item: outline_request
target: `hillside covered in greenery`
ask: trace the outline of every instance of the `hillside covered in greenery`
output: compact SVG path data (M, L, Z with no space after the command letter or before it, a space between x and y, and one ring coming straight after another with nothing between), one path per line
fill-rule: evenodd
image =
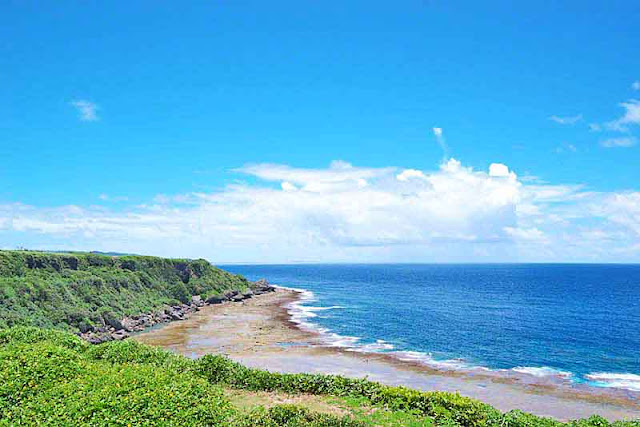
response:
M169 259L144 256L113 256L89 253L51 253L31 251L0 251L0 328L21 325L55 328L76 332L105 324L110 320L154 311L170 305L191 302L193 296L199 296L203 299L231 290L245 290L249 284L243 277L231 274L215 267L205 260Z

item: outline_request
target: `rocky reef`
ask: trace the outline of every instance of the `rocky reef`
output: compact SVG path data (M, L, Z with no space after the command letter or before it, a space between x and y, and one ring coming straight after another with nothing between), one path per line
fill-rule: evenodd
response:
M191 303L168 306L162 310L133 316L127 316L121 319L106 319L104 325L97 327L89 326L79 332L80 337L93 344L97 344L109 341L122 340L128 337L133 333L140 332L154 325L186 319L206 305L212 305L226 303L237 303L256 296L275 291L275 287L264 278L250 284L249 289L243 292L236 290L231 290L219 295L212 296L204 300L198 295L191 297Z

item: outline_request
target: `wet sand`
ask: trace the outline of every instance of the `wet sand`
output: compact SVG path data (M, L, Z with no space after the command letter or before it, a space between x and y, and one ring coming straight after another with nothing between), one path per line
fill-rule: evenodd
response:
M392 385L403 385L423 390L457 391L461 394L484 401L503 411L519 409L539 415L564 420L587 417L593 414L599 414L611 420L628 419L640 419L640 407L639 394L620 390L596 388L514 374L509 376L478 370L465 372L437 370L416 362L403 361L385 354L361 353L328 346L319 334L302 330L292 323L286 307L300 297L295 291L279 289L277 291L237 303L227 303L205 307L187 320L172 323L138 334L133 338L147 344L163 347L192 358L212 353L223 354L247 366L282 372L302 372L336 374L352 377L362 377Z

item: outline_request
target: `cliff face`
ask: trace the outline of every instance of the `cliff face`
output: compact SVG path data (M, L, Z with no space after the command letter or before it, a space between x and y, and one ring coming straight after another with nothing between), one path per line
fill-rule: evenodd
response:
M232 290L246 291L250 284L245 278L218 269L205 260L170 259L142 256L112 256L89 253L54 253L23 251L0 251L0 328L18 325L27 325L63 329L76 332L104 328L124 317L154 312L173 305L190 304L194 301L205 300Z

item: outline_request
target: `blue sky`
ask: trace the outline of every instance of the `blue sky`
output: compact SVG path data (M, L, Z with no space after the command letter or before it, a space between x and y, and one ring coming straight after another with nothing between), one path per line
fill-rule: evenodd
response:
M289 1L190 2L188 8L177 2L4 2L0 7L0 247L116 250L172 256L204 257L217 262L362 262L533 261L640 262L640 103L640 8L636 2L450 2L425 0L396 2L350 1L335 3Z

